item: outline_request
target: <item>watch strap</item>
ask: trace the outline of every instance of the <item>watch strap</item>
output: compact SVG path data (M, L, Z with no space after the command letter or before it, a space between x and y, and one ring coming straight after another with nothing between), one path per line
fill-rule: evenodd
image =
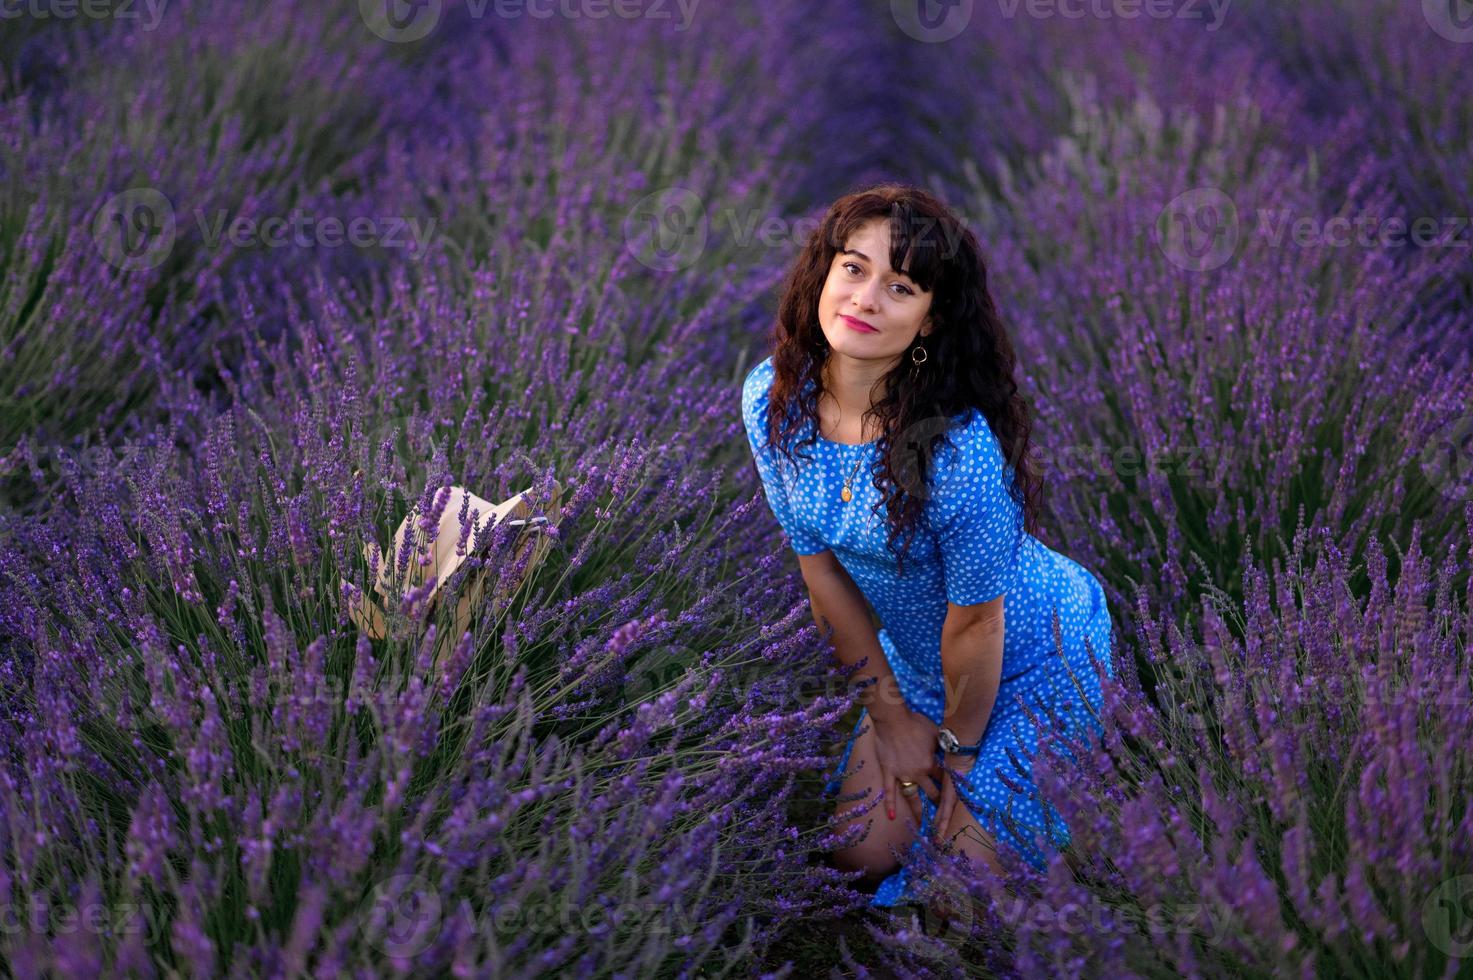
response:
M960 741L950 729L943 726L940 730L950 737L949 741L957 746L953 749L947 749L946 744L948 740L944 736L938 735L938 744L944 754L953 754L969 756L975 756L979 754L982 743L982 738L974 745L961 744Z

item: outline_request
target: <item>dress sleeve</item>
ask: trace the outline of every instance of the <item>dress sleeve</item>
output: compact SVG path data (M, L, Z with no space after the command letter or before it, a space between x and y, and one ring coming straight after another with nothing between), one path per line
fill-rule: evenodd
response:
M793 549L798 555L811 555L827 550L827 544L798 524L790 504L787 485L779 476L776 451L766 447L767 397L771 379L770 363L765 361L750 371L744 382L742 396L743 420L753 458L771 511L788 538Z
M1002 450L983 413L973 408L966 424L947 433L952 446L942 446L937 454L932 496L926 506L927 517L939 545L948 600L957 605L971 605L991 600L1011 590L1017 579L1024 533L1023 509L1010 493L1012 469L1006 465Z

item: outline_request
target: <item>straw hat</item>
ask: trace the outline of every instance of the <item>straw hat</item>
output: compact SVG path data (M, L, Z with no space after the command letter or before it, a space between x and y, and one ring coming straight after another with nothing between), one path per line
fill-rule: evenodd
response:
M372 541L364 545L363 553L371 568L377 559L379 573L373 589L394 609L405 592L421 587L434 575L435 583L414 612L417 619L428 620L436 614L442 587L473 554L478 530L482 538L482 551L491 537L484 529L504 521L525 528L510 546L513 566L530 551L523 578L539 564L552 545L552 535L545 530L558 524L563 487L554 479L549 505L544 513L533 514L528 496L531 487L496 505L458 485L437 490L437 502L449 493L432 547L418 523L419 515L417 504L397 527L387 556ZM483 565L461 584L452 630L441 636L438 645L452 646L470 626L471 612L483 599L487 581L497 569ZM373 639L383 639L387 633L384 607L364 593L348 611L353 622ZM404 582L394 589L395 558L409 533L415 534ZM475 516L464 554L457 554L460 532L460 511L466 499ZM494 599L500 605L522 578L503 584ZM437 663L443 650L436 650Z

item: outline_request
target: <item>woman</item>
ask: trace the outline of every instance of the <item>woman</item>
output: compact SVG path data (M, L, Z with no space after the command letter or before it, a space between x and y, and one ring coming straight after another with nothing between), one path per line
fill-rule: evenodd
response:
M1111 627L1102 586L1086 569L1036 539L1042 480L1029 461L1029 411L1013 379L1015 353L988 290L977 238L932 194L888 183L839 199L807 242L783 288L773 354L749 372L743 386L743 420L768 503L797 554L816 620L845 664L858 664L863 711L828 788L850 798L837 809L841 830L861 820L869 828L860 841L834 854L838 866L863 872L878 907L918 900L899 857L923 834L999 871L995 850L1002 839L1040 871L1046 861L1034 838L1064 847L1069 837L1057 810L1038 801L1030 776L1039 736L1021 701L1045 724L1049 711L1077 726L1096 725L1101 692L1090 654L1113 676ZM1062 651L1053 642L1057 615Z

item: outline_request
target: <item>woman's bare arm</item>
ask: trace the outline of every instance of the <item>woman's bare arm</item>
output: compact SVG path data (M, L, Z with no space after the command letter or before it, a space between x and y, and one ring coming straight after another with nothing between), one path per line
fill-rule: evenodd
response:
M867 706L872 717L885 720L908 711L878 637L871 611L861 591L829 550L815 555L798 555L815 621L821 632L833 627L831 640L836 656L845 666L852 666L867 658L865 665L850 678L853 684L873 681L859 695L859 702Z

